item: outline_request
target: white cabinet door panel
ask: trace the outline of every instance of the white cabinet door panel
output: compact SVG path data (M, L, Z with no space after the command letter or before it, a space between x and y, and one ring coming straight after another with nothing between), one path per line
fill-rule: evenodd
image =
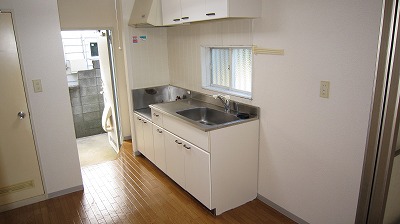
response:
M185 178L186 190L207 207L211 210L211 192L210 159L210 154L199 148L195 146L188 143L184 143L183 148L185 151Z
M135 130L136 134L136 142L137 150L143 154L143 155L147 154L145 152L145 146L143 130L143 125L142 118L139 116L135 114L134 115Z
M171 134L172 133L165 132L165 139L166 161L166 165L167 175L171 178L178 184L182 187L185 188L185 170L184 157L185 155L182 148L183 140Z
M205 1L203 0L181 0L182 18L182 22L187 22L204 20L205 18L204 14L205 8Z
M225 18L228 17L228 0L205 0L205 16L209 19Z
M145 155L150 161L154 163L154 153L153 136L153 132L152 128L153 124L147 120L144 119L143 122L143 131L144 139Z
M162 11L163 21L163 25L171 25L180 24L181 22L181 0L163 0L161 1L162 5Z
M153 124L154 147L154 164L165 173L166 173L166 160L165 147L164 140L165 130Z

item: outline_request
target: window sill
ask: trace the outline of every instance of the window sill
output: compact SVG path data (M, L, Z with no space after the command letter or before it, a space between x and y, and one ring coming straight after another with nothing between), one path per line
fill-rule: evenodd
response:
M209 90L221 93L230 95L235 96L246 99L251 100L252 100L252 96L253 95L240 92L230 90L219 88L208 86L202 86L203 89Z

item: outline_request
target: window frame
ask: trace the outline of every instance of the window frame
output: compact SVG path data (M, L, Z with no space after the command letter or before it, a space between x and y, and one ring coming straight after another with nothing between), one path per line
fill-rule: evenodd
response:
M201 46L201 56L202 78L202 88L208 90L214 91L239 97L247 99L252 100L253 89L254 71L254 54L251 45L236 45L232 46ZM230 69L230 76L229 87L213 84L212 85L211 62L211 48L222 49L229 49L229 66L232 67L232 49L237 48L247 48L251 50L252 56L252 60L251 85L250 92L240 90L232 88L233 84L233 79L232 69Z

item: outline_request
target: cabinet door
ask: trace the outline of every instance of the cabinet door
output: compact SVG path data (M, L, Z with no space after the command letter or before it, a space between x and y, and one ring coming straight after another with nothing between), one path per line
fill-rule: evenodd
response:
M143 154L144 155L146 154L145 151L144 135L143 132L143 121L142 123L143 118L135 114L134 117L135 128L136 138L136 142L137 150Z
M211 193L210 158L210 154L203 150L195 146L185 142L183 145L183 148L185 152L185 180L186 190L191 194L198 200L207 207L211 210Z
M154 149L154 164L165 173L166 171L166 156L165 152L164 135L164 129L161 128L153 124Z
M228 17L228 0L205 0L205 16L209 19L225 18Z
M150 161L154 163L154 151L153 138L152 123L147 120L143 119L143 133L144 139L145 155Z
M182 22L188 22L204 20L206 19L206 17L204 13L205 11L205 0L181 0L182 18L181 16Z
M166 162L166 174L182 187L185 188L185 170L184 157L185 155L182 148L183 140L173 135L168 132L165 132L165 140Z
M171 25L180 24L181 22L181 0L163 0L161 1L162 7L163 25Z

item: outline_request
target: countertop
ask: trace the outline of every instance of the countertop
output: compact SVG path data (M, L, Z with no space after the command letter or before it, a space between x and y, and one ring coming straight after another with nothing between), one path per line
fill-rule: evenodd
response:
M192 99L186 99L182 100L163 103L154 104L150 105L150 107L158 110L164 114L177 118L183 122L192 126L205 132L214 130L234 125L236 125L251 121L258 120L258 116L250 115L250 118L246 119L241 119L221 124L209 125L204 124L197 122L185 117L178 114L176 112L184 110L189 109L200 107L205 107L224 112L224 109L215 105L196 100ZM141 111L135 111L137 112L150 119L151 119L151 112L146 111L145 109L141 109ZM231 112L232 115L235 115L235 112Z

